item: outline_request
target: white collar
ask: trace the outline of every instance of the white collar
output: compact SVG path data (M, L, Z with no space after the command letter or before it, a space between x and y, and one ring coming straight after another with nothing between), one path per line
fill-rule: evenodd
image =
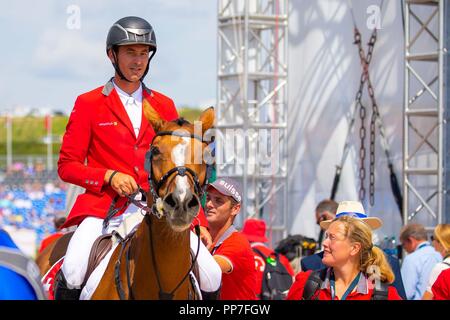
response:
M113 79L112 83L113 81L114 86L120 97L127 99L131 97L135 100L139 102L142 102L142 91L143 93L142 83L140 83L140 85L138 89L131 94L129 94L124 91L118 86L116 84Z

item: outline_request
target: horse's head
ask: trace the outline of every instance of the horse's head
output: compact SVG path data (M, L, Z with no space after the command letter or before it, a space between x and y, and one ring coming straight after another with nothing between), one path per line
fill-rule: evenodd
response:
M154 202L156 197L162 199L163 211L172 229L179 232L187 229L200 210L200 197L202 193L202 186L206 182L206 163L203 156L207 143L203 140L204 132L213 126L214 120L214 111L212 107L205 110L194 125L183 119L168 122L163 120L145 99L143 105L145 116L151 124L156 134L150 149L150 191Z

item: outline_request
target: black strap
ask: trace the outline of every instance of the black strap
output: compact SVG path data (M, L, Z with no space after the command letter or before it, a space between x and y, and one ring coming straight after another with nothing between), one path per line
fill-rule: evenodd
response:
M265 260L268 258L266 257L268 256L264 255L264 253L255 247L252 247L253 251L254 251L259 255ZM276 254L275 251L274 254Z
M326 268L324 269L312 271L305 284L303 293L302 300L319 300L318 294L317 293L320 289L324 280L326 275L327 270Z
M112 178L119 172L117 170L113 171L113 172L110 176L108 182L108 183L111 187Z
M379 291L375 286L371 299L372 300L388 300L388 289L390 285L388 283L382 282L380 283L380 287Z
M107 228L112 217L113 217L121 210L126 207L129 203L128 200L122 207L116 208L115 207L115 206L120 197L119 195L116 195L112 201L105 219L104 218L103 224L103 228L105 229Z
M331 194L330 199L333 200L334 200L338 189L340 179L342 168L338 166L336 166L336 170L335 175L333 182Z
M131 300L135 300L135 298L132 289L130 275L130 269L131 251L131 242L126 253L126 269L127 281L128 287L129 297Z
M118 260L116 262L114 270L115 281L117 292L121 301L126 299L124 290L123 289L121 280L120 275L121 258L123 253L123 251L126 245L126 241L121 241L121 248L118 256Z
M393 164L389 162L391 161L388 159L389 163L388 162L388 166L390 173L390 183L392 192L397 205L399 209L399 212L403 223L403 213L402 215L403 209L403 198L398 181L396 175L394 171Z

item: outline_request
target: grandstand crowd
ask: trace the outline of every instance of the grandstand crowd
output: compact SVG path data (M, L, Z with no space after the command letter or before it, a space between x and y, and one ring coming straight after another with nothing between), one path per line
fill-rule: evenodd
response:
M43 163L39 162L32 164L27 164L20 162L15 162L11 167L0 171L0 225L32 230L36 233L36 245L37 247L44 237L55 232L54 219L59 216L65 215L66 197L68 185L60 180L57 174L56 170L48 171Z

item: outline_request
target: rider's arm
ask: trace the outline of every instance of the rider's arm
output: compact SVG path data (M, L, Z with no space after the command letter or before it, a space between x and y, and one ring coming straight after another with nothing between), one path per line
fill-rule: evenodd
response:
M90 143L92 132L91 116L92 112L89 102L83 101L82 97L78 97L76 101L68 122L61 147L58 165L58 174L62 180L85 188L90 191L100 193L103 185L107 168L95 168L84 165Z

